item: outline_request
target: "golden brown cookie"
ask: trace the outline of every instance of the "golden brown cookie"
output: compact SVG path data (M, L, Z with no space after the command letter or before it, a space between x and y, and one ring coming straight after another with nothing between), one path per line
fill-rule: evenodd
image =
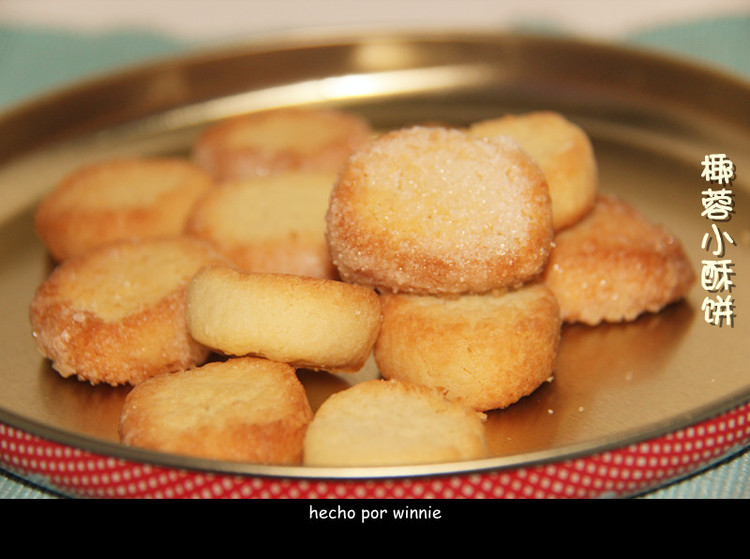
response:
M64 260L38 288L30 304L30 320L35 341L41 353L51 360L53 367L64 377L74 376L94 384L135 384L155 374L183 369L204 362L210 351L190 337L185 320L185 298L189 279L203 266L227 261L205 242L182 238L167 239L117 242Z
M355 372L362 368L370 355L380 324L380 305L377 295L370 289L337 281L284 274L248 273L225 267L209 267L200 271L190 283L186 313L189 330L195 339L220 352L230 355L255 355L305 368L335 372Z
M545 174L548 183L552 204L554 230L558 231L578 221L592 209L598 188L598 170L593 148L588 135L578 126L557 112L549 111L537 111L518 115L508 115L475 123L470 127L471 133L485 137L509 136L519 143L537 162Z
M397 466L459 461L485 458L487 454L484 426L484 416L459 403L447 400L439 390L397 381L377 379L363 382L329 396L318 409L306 433L304 444L304 464L308 466Z
M593 325L603 322L617 322L631 320L645 312L657 312L668 304L684 297L694 281L695 274L680 242L663 226L652 222L627 202L614 196L600 195L593 211L580 222L556 235L552 253L543 277L545 282L557 296L564 321Z
M59 261L70 256L113 241L129 238L150 238L177 235L182 232L187 215L196 199L215 185L209 175L188 161L175 158L125 158L106 161L85 166L68 175L42 200L35 213L35 229L53 258Z
M212 362L201 367L153 377L134 387L126 397L119 422L120 439L124 444L164 452L210 459L266 464L296 464L301 462L305 431L313 415L304 389L291 366L258 358L236 358L221 362Z
M506 292L444 297L391 294L382 295L383 320L374 351L374 356L382 376L444 389L447 396L480 411L506 407L531 393L552 376L559 344L561 324L557 302L552 292L540 282Z
M336 177L334 173L286 172L279 174L227 182L220 188L213 189L204 195L195 206L187 222L185 233L211 242L218 250L226 255L242 270L256 272L275 272L336 279L337 273L331 262L325 237L325 216L332 187Z
M551 204L544 175L528 154L510 140L491 141L454 129L418 126L386 133L359 150L347 161L334 188L327 216L327 236L332 259L343 280L376 288L381 291L440 294L447 293L482 292L522 283L539 274L548 256L552 237Z
M372 132L369 123L358 115L340 110L307 108L286 108L232 117L208 127L196 140L193 151L193 159L219 181L258 176L290 171L336 172L350 153L370 137Z

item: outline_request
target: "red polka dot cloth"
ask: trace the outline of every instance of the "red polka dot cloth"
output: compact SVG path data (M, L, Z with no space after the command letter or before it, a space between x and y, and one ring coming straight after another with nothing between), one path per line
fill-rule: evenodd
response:
M616 449L560 462L439 477L413 477L385 479L338 480L260 477L180 470L104 456L43 439L0 422L0 466L20 477L72 497L87 498L210 498L214 499L253 498L294 499L298 498L417 499L439 498L446 499L540 499L626 497L647 491L700 470L750 445L750 402L717 417L657 438Z

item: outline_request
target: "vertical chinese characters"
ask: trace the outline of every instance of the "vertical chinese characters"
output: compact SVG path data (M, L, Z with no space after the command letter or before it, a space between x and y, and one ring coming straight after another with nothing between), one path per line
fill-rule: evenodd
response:
M734 212L734 197L730 187L735 176L734 163L724 154L707 154L702 162L703 168L702 176L708 182L719 186L715 189L710 187L702 192L702 202L703 210L701 215L711 222L710 231L704 235L701 247L715 258L702 260L701 284L705 292L713 294L714 299L708 294L704 299L702 305L705 321L710 324L720 327L725 324L732 327L736 316L731 292L733 288L734 264L731 259L725 257L727 245L735 245L734 241L729 233L722 228L730 220Z

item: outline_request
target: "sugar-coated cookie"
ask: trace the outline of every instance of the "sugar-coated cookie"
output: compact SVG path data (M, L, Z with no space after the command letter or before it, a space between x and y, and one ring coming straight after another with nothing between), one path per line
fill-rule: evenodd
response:
M65 259L38 288L30 304L30 321L36 345L63 377L76 377L94 384L135 384L155 374L183 369L204 362L210 351L190 336L185 322L185 298L189 280L202 266L227 262L208 243L184 238L134 241L120 241Z
M536 111L517 115L511 114L478 122L470 126L471 133L485 137L509 136L519 143L536 161L545 173L551 197L554 229L558 231L578 221L592 209L598 189L598 168L591 142L584 130L559 113L552 111Z
M368 288L332 280L284 274L249 273L226 267L209 267L200 271L192 280L188 290L186 315L189 331L196 340L220 352L230 355L254 355L292 364L297 367L338 372L355 372L362 368L370 355L380 326L380 305L377 294Z
M578 322L594 325L604 322L618 322L631 320L646 312L656 312L686 295L695 279L695 274L680 242L662 225L652 222L630 204L616 196L600 195L592 212L580 222L556 235L553 251L543 276L545 282L555 294L560 304L564 322Z
M180 234L184 227L186 217L196 199L214 186L212 178L204 171L188 161L177 158L126 158L109 160L84 166L69 174L49 193L43 198L35 212L35 230L52 257L58 261L112 241L129 238L153 238Z
M539 274L548 256L552 237L551 206L547 185L543 173L530 156L512 141L500 138L497 142L473 136L464 131L436 126L417 126L386 133L361 148L348 159L333 190L327 217L327 236L332 259L343 280L373 287L381 291L429 294L481 292L522 283Z
M266 464L298 464L302 459L304 434L313 414L304 389L290 365L257 358L236 358L209 363L197 368L155 376L137 385L128 393L123 406L118 427L121 441L126 445L175 454L211 459Z
M193 159L219 181L292 171L336 172L349 154L371 136L372 132L369 122L357 114L331 109L303 108L298 107L273 110L231 117L209 127L197 138L193 147Z
M377 379L363 382L329 396L318 409L306 432L304 444L304 464L308 466L397 466L459 461L485 458L487 454L483 415L462 404L447 400L439 390L397 381Z
M383 377L432 386L445 390L446 396L481 411L507 407L535 390L553 375L560 337L561 323L557 301L551 291L539 282L506 292L450 297L421 296L405 294L385 294L381 296L383 312L381 329L374 351L374 356Z
M331 262L325 237L325 216L332 187L336 177L336 173L285 172L272 175L230 181L204 195L195 206L187 221L186 233L209 241L220 251L225 254L241 269L247 271L288 273L315 277L337 279L337 273Z

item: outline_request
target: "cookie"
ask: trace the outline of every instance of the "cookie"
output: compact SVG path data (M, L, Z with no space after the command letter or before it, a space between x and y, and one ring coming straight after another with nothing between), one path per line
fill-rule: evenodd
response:
M214 186L212 177L188 161L176 158L124 158L105 161L85 166L65 177L38 205L34 218L35 230L52 257L58 261L113 241L131 238L153 238L178 235L182 232L187 215L196 199Z
M557 302L551 291L541 283L533 283L514 290L495 293L449 297L421 296L406 294L385 294L381 296L383 319L379 336L374 349L374 357L383 377L436 387L445 390L446 397L462 402L476 410L483 411L507 407L533 392L553 375L560 337L561 323Z
M129 240L117 242L65 259L37 289L30 304L30 322L37 347L62 377L75 377L93 384L136 384L153 375L182 369L204 362L210 350L194 340L189 334L185 319L185 299L189 280L201 267L209 264L226 263L225 259L206 243L183 238L135 241Z
M226 255L242 270L253 272L278 272L324 278L337 279L338 275L331 261L325 237L325 216L331 191L336 175L331 173L285 172L274 175L231 181L205 194L195 206L187 221L186 234L211 242L221 252Z
M318 409L306 432L304 443L304 465L312 466L397 466L459 461L485 458L487 454L484 426L484 416L461 404L447 400L439 390L397 381L376 379L363 382L329 396Z
M588 135L578 126L559 113L551 111L538 111L517 115L511 114L478 122L470 126L471 133L484 137L508 136L517 141L537 162L546 176L552 204L553 228L558 231L577 222L593 208L598 188L598 171L594 151Z
M333 189L327 217L327 237L332 260L345 281L373 287L380 291L431 294L482 292L523 283L541 272L548 256L552 237L551 203L544 175L528 154L510 140L489 141L456 129L418 126L385 133L357 151L347 160Z
M553 250L543 277L545 283L555 294L561 306L561 314L565 322L578 322L591 325L607 322L629 321L646 312L657 312L667 305L684 297L695 280L695 274L680 242L662 225L652 222L628 202L612 195L600 195L592 212L580 222L556 235Z
M304 434L313 414L304 389L291 365L255 358L236 358L221 362L212 362L197 368L155 376L137 385L128 393L122 409L118 428L121 442L127 445L162 452L219 460L265 464L299 464L302 459Z
M229 355L253 355L291 364L296 367L335 372L355 372L362 368L370 355L380 326L380 305L377 295L370 289L338 281L285 274L249 273L226 267L209 267L200 271L192 280L188 289L186 315L189 331L195 339L219 352Z
M193 160L219 181L260 176L290 171L336 172L350 153L370 137L372 131L369 123L358 115L341 110L308 108L286 108L232 117L210 126L199 135L193 146Z

